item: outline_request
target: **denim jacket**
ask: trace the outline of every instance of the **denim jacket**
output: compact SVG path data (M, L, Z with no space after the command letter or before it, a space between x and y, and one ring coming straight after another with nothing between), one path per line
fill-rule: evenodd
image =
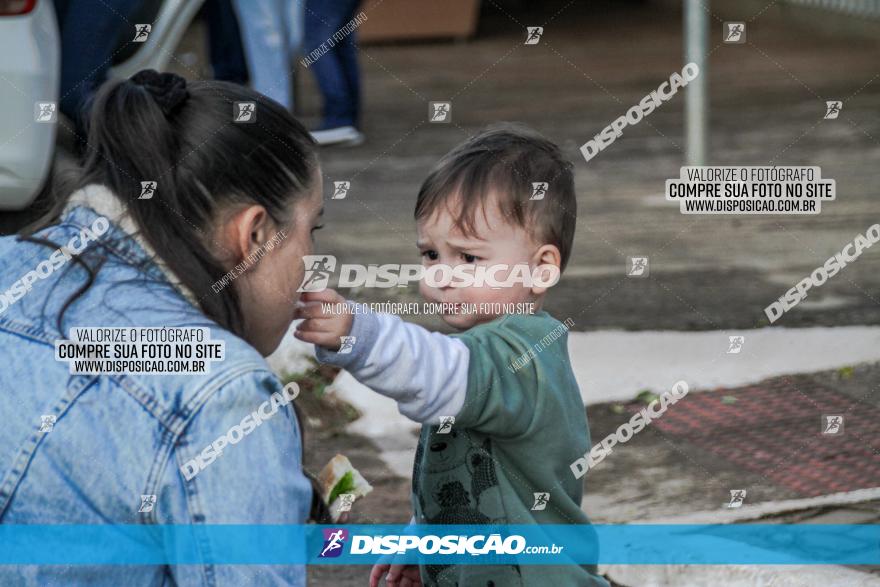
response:
M208 318L183 295L139 243L113 222L106 233L88 245L87 253L99 250L106 259L90 288L63 314L63 333L57 330L57 317L68 298L87 281L86 269L71 261L47 275L49 264L23 294L20 286L0 303L0 524L303 524L309 513L312 490L301 469L302 443L292 404L286 404L189 480L180 468L283 388L257 350ZM70 375L68 364L55 359L54 340L68 337L68 328L89 326L122 327L208 327L212 338L225 341L225 361L213 362L207 374L130 374ZM205 564L161 566L36 566L0 566L0 585L13 585L218 585L305 585L305 567ZM0 238L0 295L53 254L54 249L11 237ZM100 217L92 208L79 206L67 209L60 222L36 235L65 246ZM202 544L205 558L210 557L210 544Z

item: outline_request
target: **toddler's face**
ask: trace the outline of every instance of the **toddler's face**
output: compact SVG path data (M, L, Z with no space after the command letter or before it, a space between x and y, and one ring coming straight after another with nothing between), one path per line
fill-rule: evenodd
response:
M524 286L516 274L531 276L538 265L548 263L547 248L555 250L558 265L558 250L552 245L540 245L534 241L526 230L505 219L494 198L490 198L482 212L478 211L474 220L474 235L466 235L455 226L454 219L446 207L441 207L431 216L417 223L418 239L417 245L426 269L438 264L444 264L452 268L462 265L469 265L468 271L477 272L476 267L508 266L494 272L493 281L502 282L510 277L516 283L503 287L492 287L487 283L465 287L455 287L456 280L444 287L433 286L427 278L420 281L420 293L428 302L458 305L455 310L441 315L444 322L457 329L463 330L494 319L507 312L497 311L498 305L534 303L534 311L539 311L545 288ZM477 313L462 313L462 303L477 309ZM451 198L449 206L454 206L455 199Z

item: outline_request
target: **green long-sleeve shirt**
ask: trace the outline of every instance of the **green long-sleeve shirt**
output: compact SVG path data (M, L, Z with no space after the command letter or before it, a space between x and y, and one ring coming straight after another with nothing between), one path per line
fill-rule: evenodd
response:
M416 522L432 524L582 524L586 541L594 538L588 518L580 508L583 487L568 465L589 451L589 436L584 407L568 358L566 326L542 311L534 315L508 315L451 337L431 332L387 314L374 314L359 306L350 333L355 342L346 354L317 349L318 359L347 369L362 383L397 402L401 414L424 424L414 465L413 500ZM428 586L486 587L564 587L583 586L608 587L595 573L595 567L570 564L562 554L559 566L535 565L431 565L421 568L423 583ZM451 415L456 419L450 428L439 425Z
M569 361L567 345L567 327L543 311L533 315L508 315L456 335L470 350L465 403L450 429L441 432L439 426L423 426L414 464L413 499L416 522L430 524L590 524L581 507L583 483L574 477L569 464L590 450L589 432L583 402ZM421 568L424 585L455 586L608 586L596 573L595 566L489 565L428 566Z

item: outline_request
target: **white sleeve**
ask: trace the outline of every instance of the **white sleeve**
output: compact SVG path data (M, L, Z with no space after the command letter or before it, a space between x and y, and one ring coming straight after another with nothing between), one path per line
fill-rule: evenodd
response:
M366 306L358 305L358 312L354 316L351 336L355 339L349 353L331 352L316 346L317 357L320 362L334 364L347 370L359 381L379 393L397 401L400 413L414 421L438 425L442 416L457 416L463 406L467 388L469 353L467 346L458 339L438 333L433 333L417 325L406 323L397 316L369 312Z

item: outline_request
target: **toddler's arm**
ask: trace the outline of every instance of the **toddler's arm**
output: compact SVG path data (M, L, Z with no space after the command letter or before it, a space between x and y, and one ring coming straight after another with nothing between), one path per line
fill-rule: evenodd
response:
M297 327L296 338L316 344L318 361L333 364L346 369L358 380L379 393L395 400L401 413L411 419L421 423L438 424L441 416L457 416L464 403L467 389L469 358L469 351L466 345L453 337L431 332L419 326L402 321L399 317L387 314L370 313L344 314L326 312L322 304L346 303L344 299L332 290L303 294L302 301L306 303L297 311L297 317L307 319ZM351 336L355 338L349 352L339 353L341 336ZM367 312L366 307L360 306L360 311Z

